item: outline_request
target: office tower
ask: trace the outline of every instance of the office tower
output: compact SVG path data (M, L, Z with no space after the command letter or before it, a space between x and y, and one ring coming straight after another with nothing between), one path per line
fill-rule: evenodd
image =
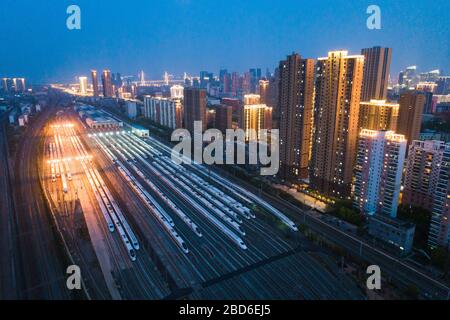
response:
M288 180L306 179L308 176L308 166L310 157L311 137L313 118L314 80L314 59L302 59L299 54L293 53L284 60L280 61L279 68L279 93L277 106L279 114L279 121L278 125L280 132L280 165L279 176Z
M422 114L424 108L425 102L425 95L422 93L412 92L407 92L400 95L399 106L399 114L397 126L397 133L405 135L408 142L408 146L414 140L418 140L421 126Z
M87 91L88 83L87 77L83 76L79 77L79 90L80 94L85 95L86 95Z
M113 84L114 84L115 87L118 88L122 87L123 84L121 75L120 73L116 73Z
M25 78L19 78L20 87L21 92L25 92L26 90Z
M2 78L2 87L5 92L8 92L9 90L8 82L8 78Z
M404 82L405 73L404 71L400 71L399 73L398 80L398 85L404 85L403 81Z
M206 120L206 107L207 101L206 94L206 90L199 88L187 87L189 88L184 88L184 127L192 133L193 133L194 129L194 121L202 121L202 129L205 130L207 125Z
M445 95L450 94L450 76L440 76L436 82L437 85L436 90L436 94L441 95Z
M445 148L445 143L442 141L435 141L429 140L425 141L413 140L410 145L406 165L402 203L406 205L418 206L432 211L433 198L435 194L438 182L439 174Z
M258 140L262 137L261 134L261 129L265 129L270 130L271 126L272 108L260 103L260 96L255 94L244 95L244 105L240 119L240 126L245 132L245 137L246 141Z
M182 128L182 104L180 99L170 99L158 97L146 96L144 98L144 117L149 119L154 122L162 126L172 129Z
M416 90L419 91L426 92L435 93L437 86L438 85L434 82L420 82L416 84Z
M12 87L14 88L14 92L18 92L17 79L18 78L12 78L12 83L13 83Z
M173 85L170 89L171 98L174 99L182 99L184 94L184 87L180 85Z
M93 89L93 96L98 98L99 94L98 80L97 71L95 70L91 70L92 83Z
M397 213L398 201L400 192L402 172L406 149L406 141L403 135L396 134L392 131L379 131L363 129L359 136L355 172L354 206L359 209L362 214L368 215L383 214L395 219Z
M139 74L139 81L141 85L144 85L145 83L145 75L143 70L141 70L141 72Z
M450 143L446 143L439 172L437 185L433 202L431 222L429 232L428 245L432 247L441 246L445 247L450 251L450 172Z
M379 130L389 130L396 131L399 109L399 104L386 102L385 100L375 100L373 99L368 102L362 101L360 103L358 131L362 129Z
M427 72L420 73L419 77L419 81L422 82L436 82L439 78L441 73L439 69L435 69Z
M25 83L25 79L23 78L13 78L12 81L13 81L13 85L15 92L17 92L24 93L26 90Z
M195 88L200 88L200 79L199 77L195 77L193 78L192 79L192 86Z
M108 70L104 70L102 74L102 78L103 94L104 97L113 97L114 91L113 93L113 88L111 76L111 72Z
M226 133L227 128L228 129L232 129L232 114L233 110L232 106L224 105L220 105L216 107L215 124L215 128L219 130L223 133Z
M425 101L423 111L424 114L430 114L434 113L435 103L433 100L433 93L431 92L423 92L423 93L425 97Z
M259 80L259 93L262 105L263 104L270 105L269 86L269 81L267 80Z
M410 66L406 68L406 70L400 72L399 77L398 83L409 88L415 85L417 81L416 71L417 67L415 66Z
M239 74L237 72L233 72L232 74L231 81L231 92L233 96L236 96L238 92L239 88Z
M279 123L278 95L279 97L279 86L280 72L278 66L274 71L273 77L269 78L269 100L268 105L273 107L273 113L274 127L272 128L279 128L278 121Z
M260 79L261 79L261 69L259 68L254 68L249 70L249 89L250 93L256 93L258 84Z
M250 73L251 72L245 72L243 77L242 80L242 84L241 86L242 92L245 96L245 94L250 94L251 92L251 85L252 77Z
M387 96L387 91L392 52L392 48L372 47L374 48L366 48L361 50L361 54L365 56L364 63L364 72L362 89L361 100L364 101L369 101L372 99L385 100Z
M347 51L333 51L328 53L328 57L318 59L316 71L317 72L314 117L315 129L312 148L310 171L310 184L312 188L324 194L339 198L350 197L350 192L357 147L359 107L364 65L364 55L348 55Z
M223 81L225 74L229 73L228 72L227 69L220 69L219 74L219 80L221 83L222 85Z
M229 94L231 91L231 78L229 73L225 73L223 77L222 92L225 94Z
M219 73L219 80L222 94L223 93L229 93L230 91L230 75L227 70L228 69L221 69Z
M201 71L200 74L200 87L204 89L208 87L207 86L213 79L213 73L211 73L207 71Z

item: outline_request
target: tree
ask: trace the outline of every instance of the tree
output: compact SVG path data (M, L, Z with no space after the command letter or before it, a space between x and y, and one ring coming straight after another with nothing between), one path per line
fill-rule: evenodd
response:
M412 223L416 225L414 240L415 246L423 249L427 248L427 243L429 228L431 220L431 213L427 210L420 207L410 206L399 206L398 211L398 216L399 218Z
M447 268L448 270L448 265L450 257L450 255L447 249L443 247L437 247L431 250L431 257L433 265L434 265L445 272Z

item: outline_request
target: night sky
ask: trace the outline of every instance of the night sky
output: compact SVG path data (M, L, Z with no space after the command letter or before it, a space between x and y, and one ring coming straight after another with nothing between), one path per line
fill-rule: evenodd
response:
M253 66L273 70L280 60L293 51L299 52L303 57L314 58L326 55L329 50L347 49L352 53L360 53L360 48L378 45L393 47L393 61L391 72L393 76L408 65L417 65L420 72L440 68L450 75L450 0L394 0L386 1L376 0L364 1L336 0L332 1L256 0L91 0L0 0L0 77L25 77L34 83L75 81L75 76L89 75L89 70L108 68L123 75L137 74L143 68L147 78L159 78L166 69L170 74L181 75L184 71L197 75L200 70L213 71L216 75L220 68L242 72ZM368 30L366 26L366 9L371 3L380 6L382 15L382 30ZM82 30L69 31L66 27L66 9L72 3L81 7Z

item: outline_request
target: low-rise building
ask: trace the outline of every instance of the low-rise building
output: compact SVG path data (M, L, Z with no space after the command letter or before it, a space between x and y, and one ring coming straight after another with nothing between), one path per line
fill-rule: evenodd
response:
M413 247L413 243L415 230L415 225L411 223L399 219L395 219L382 215L377 215L368 217L368 234L387 243L398 249L401 254L407 254L411 252Z

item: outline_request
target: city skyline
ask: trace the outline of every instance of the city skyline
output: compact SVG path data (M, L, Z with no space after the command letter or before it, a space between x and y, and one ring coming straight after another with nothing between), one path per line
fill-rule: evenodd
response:
M290 52L301 52L303 57L316 59L329 51L345 49L351 52L360 52L361 48L377 46L393 48L391 74L392 78L409 65L417 65L421 72L439 68L446 72L450 69L448 57L449 47L445 36L449 28L446 23L450 7L447 1L437 1L431 6L418 2L399 1L392 3L383 0L376 4L381 8L381 30L369 30L366 26L368 3L348 4L340 0L332 6L324 2L311 7L307 2L275 4L269 1L249 2L238 4L234 2L221 3L213 5L203 1L170 1L158 4L137 1L132 5L117 2L107 8L99 4L81 0L76 3L81 7L82 29L69 31L65 26L67 2L45 7L25 1L27 10L13 10L19 4L9 1L2 2L5 8L0 15L2 29L14 28L14 35L6 33L0 35L0 40L10 48L1 52L0 76L10 77L16 74L30 79L30 83L63 82L76 82L75 75L88 76L91 69L108 69L134 75L144 69L147 78L159 78L167 70L176 75L182 75L184 71L194 75L203 70L218 70L222 68L241 72L252 67L269 68L272 72L280 59ZM17 24L19 13L28 23ZM41 19L47 15L60 17L55 19ZM29 42L17 41L26 36ZM56 42L58 46L48 50ZM299 10L291 10L298 5Z
M182 316L276 316L277 300L450 300L450 118L449 1L381 0L376 3L347 1L259 0L211 2L206 0L112 1L41 2L3 0L0 8L1 44L0 58L0 300L173 300L181 306L164 310ZM210 301L241 301L220 307L194 307Z

